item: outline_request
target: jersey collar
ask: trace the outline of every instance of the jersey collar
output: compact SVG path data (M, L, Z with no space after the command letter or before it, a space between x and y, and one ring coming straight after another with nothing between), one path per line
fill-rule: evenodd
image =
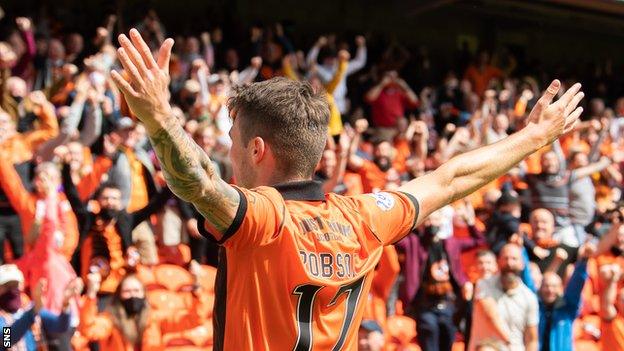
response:
M313 201L325 201L325 195L322 188L322 183L314 180L307 180L303 181L297 181L277 184L273 186L282 196L286 200Z

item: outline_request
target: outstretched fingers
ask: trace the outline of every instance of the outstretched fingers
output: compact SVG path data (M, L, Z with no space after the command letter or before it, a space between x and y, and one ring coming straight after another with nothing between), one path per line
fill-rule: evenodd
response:
M129 75L132 82L136 85L143 85L144 83L142 75L139 72L137 68L133 62L128 55L124 48L117 49L118 58L122 65L124 69Z
M570 114L566 117L564 129L564 134L569 132L573 130L579 122L579 119L583 111L583 107L578 107Z
M541 105L543 107L548 106L559 91L561 84L559 80L555 79L556 80L553 80L549 86L540 98L537 105Z
M584 96L584 92L577 92L573 97L567 104L564 111L564 116L567 116L574 111Z
M157 67L156 61L155 61L150 49L137 30L133 28L130 31L130 38L135 47L139 52L146 66L146 68L150 70Z
M580 83L576 83L565 92L557 102L557 103L562 105L565 108L572 100L575 96L580 90L581 89L581 85Z
M141 56L139 52L132 42L122 33L119 37L119 42L122 47L131 61L137 69L139 74L145 79L149 79L152 73L148 70L144 60Z
M133 89L129 82L128 82L116 71L111 71L111 76L115 84L121 91L125 96L136 96L137 92Z
M162 70L167 74L169 74L169 63L171 55L171 51L174 43L174 39L168 38L163 43L159 51L157 61L158 67Z
M554 79L551 83L531 111L530 117L535 123L535 119L539 118L543 110L548 106L549 106L552 101L558 92L561 86L560 80Z

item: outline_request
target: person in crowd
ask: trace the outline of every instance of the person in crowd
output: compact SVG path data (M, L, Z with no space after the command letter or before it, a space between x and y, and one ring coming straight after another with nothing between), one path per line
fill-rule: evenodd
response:
M540 351L563 350L573 350L573 323L578 316L581 306L581 292L588 277L587 268L587 260L592 257L597 247L589 243L583 245L579 250L579 259L576 264L574 272L564 288L563 281L560 276L553 272L544 272L539 292L539 302L540 312L539 333Z
M169 67L171 113L210 159L210 169L227 184L244 186L249 172L235 172L229 159L234 131L228 97L246 85L280 76L308 82L329 101L329 137L313 172L322 192L351 196L377 192L378 206L387 206L383 192L395 191L413 179L426 177L451 159L482 146L491 147L525 127L545 87L543 66L516 57L511 49L492 46L473 57L466 40L451 67L437 55L443 47L414 46L374 31L349 42L350 32L323 33L295 22L254 24L217 20L211 28L178 28L151 8L134 17L122 11L89 20L90 33L82 20L74 23L45 7L33 17L16 16L12 7L0 16L0 264L14 263L24 276L16 277L10 264L0 268L0 326L12 326L13 350L83 350L98 350L162 350L183 343L205 350L213 341L194 339L203 328L190 329L215 317L204 310L212 306L214 268L202 267L201 294L176 291L189 306L164 317L150 294L164 286L156 273L174 263L185 268L192 259L219 268L224 262L218 244L206 238L197 208L160 189L168 164L160 164L145 129L114 82L110 70L122 68L112 38L134 22L154 56L169 32L177 36ZM462 342L470 350L557 349L595 350L624 348L622 316L621 272L624 267L624 228L622 222L624 99L617 88L617 64L595 60L594 64L566 69L561 94L572 86L568 77L582 80L589 97L582 121L557 141L526 158L507 174L491 181L479 193L456 202L428 219L402 241L384 248L363 306L362 325L352 326L361 349L406 350L430 350L458 348ZM93 298L84 297L81 309L76 296L81 287L76 273L91 284ZM292 134L284 143L302 143L306 136ZM474 220L466 218L467 200L476 213ZM126 69L122 78L132 82L134 73ZM588 247L598 241L594 256ZM188 316L179 326L171 324ZM165 211L157 211L166 200Z
M410 235L396 244L397 251L404 255L403 270L404 277L399 289L399 296L408 312L413 315L417 321L417 334L420 346L426 349L445 350L451 350L455 336L456 329L453 318L459 300L463 298L461 288L468 283L468 279L461 269L459 258L461 253L485 243L483 236L475 226L474 212L470 209L465 211L463 219L466 223L471 234L470 238L455 238L441 239L438 233L443 220L443 215L441 211L433 212L426 221L420 233Z
M340 115L345 115L351 110L350 102L347 97L347 86L346 82L348 77L366 66L367 58L366 40L364 36L357 36L355 39L357 50L353 59L349 61L347 56L348 63L342 76L336 74L340 67L339 62L337 65L337 57L340 61L340 53L333 48L329 48L323 57L320 65L317 63L320 51L330 44L327 37L321 36L309 52L306 58L306 64L310 67L315 67L317 73L324 84L327 84L338 76L339 78L335 88L332 93L338 111Z
M73 211L78 219L80 236L80 253L75 263L81 275L85 280L91 269L94 258L104 258L107 262L108 274L102 278L100 294L109 295L114 293L120 281L125 274L126 260L131 260L133 255L138 254L138 250L133 246L132 232L137 226L162 208L171 195L170 191L165 187L156 195L152 197L146 206L130 213L122 207L122 193L119 187L110 183L106 183L100 186L96 197L100 213L93 213L82 201L72 181L69 164L65 164L62 171L62 180L66 195Z
M499 252L502 247L509 242L513 235L520 235L521 213L521 209L520 200L515 192L511 191L504 191L496 202L494 211L489 218L486 226L487 230L487 237L490 248L495 254ZM529 252L533 252L535 248L535 244L526 235L522 235L524 246Z
M418 103L418 97L405 81L400 77L396 71L391 71L385 73L379 82L368 91L365 96L366 101L371 105L371 117L372 125L379 131L381 138L392 139L396 133L395 129L399 118L406 116L406 111L411 108L415 108Z
M54 313L44 308L44 296L47 285L55 283L43 280L39 281L31 290L32 302L24 298L24 276L14 264L5 264L0 266L0 327L10 327L10 349L33 351L40 350L47 347L45 336L47 333L58 334L66 332L70 326L70 301L82 291L82 280L73 281L65 287L64 295L60 313ZM3 348L7 347L3 343Z
M115 134L121 141L120 152L109 172L109 180L118 187L121 192L121 200L122 208L131 213L147 206L150 198L157 192L159 187L154 178L155 170L154 165L146 151L138 145L141 141L140 128L130 117L124 117L117 121ZM154 264L158 262L157 250L153 230L149 223L145 220L136 225L132 232L132 241L138 250L143 264Z
M600 296L601 337L601 346L605 349L611 349L618 350L624 348L624 290L618 289L622 276L622 270L620 265L616 264L609 264L601 267L600 272L600 277L604 286Z
M543 208L539 208L532 211L530 217L530 221L532 236L536 246L529 253L529 257L531 261L536 263L541 272L553 271L563 278L567 277L566 272L569 264L576 261L578 248L567 245L555 236L555 220L553 214L549 211ZM558 256L561 260L556 260Z
M60 172L55 164L48 162L39 164L35 169L34 192L29 192L22 182L16 170L10 162L0 162L0 185L8 197L9 201L20 217L22 225L26 251L27 252L34 246L40 234L41 226L47 210L45 200L51 192L59 192L60 201L57 212L60 228L56 233L55 241L57 245L68 259L73 255L78 243L78 230L76 217L67 205L65 194L59 191L61 183ZM0 160L4 160L6 154L0 151Z
M27 97L32 104L33 112L38 118L40 124L37 128L23 132L18 132L18 116L12 116L6 111L0 110L0 149L7 158L3 162L7 162L14 166L21 180L30 186L30 180L28 176L33 156L38 147L58 134L58 123L52 106L41 92L33 92ZM20 220L18 211L11 202L3 187L0 191L0 253L0 262L4 262L4 242L7 237L13 253L17 259L24 253L24 242L22 234L22 229L24 225Z
M475 289L475 302L469 350L476 350L478 345L490 337L510 349L538 351L538 334L539 312L537 297L522 281L519 275L525 267L522 256L522 248L516 244L507 244L501 250L498 257L499 274L479 281Z
M199 298L199 268L195 267L190 271L194 274L195 284L193 290L193 307L185 311L155 311L147 304L145 287L135 274L128 274L121 279L109 304L103 313L98 313L96 302L97 293L100 289L101 277L98 273L89 273L87 281L87 288L81 311L79 330L82 335L92 341L97 341L101 351L130 351L138 348L142 350L164 350L161 340L164 333L190 329L203 323L204 309L203 300Z
M571 246L577 247L583 243L584 238L579 238L574 231L570 217L570 185L577 180L591 175L604 169L610 165L612 161L606 157L599 161L571 171L566 169L563 156L559 142L557 140L553 145L554 151L544 153L541 158L541 164L542 172L536 175L528 174L526 178L531 194L531 201L533 209L542 208L549 210L553 213L557 230L553 235L562 242Z
M45 210L44 217L41 221L39 234L32 249L18 260L16 264L25 277L24 281L26 287L33 288L42 281L54 283L47 285L43 293L44 308L54 313L61 313L67 306L65 288L76 280L76 273L63 253L57 243L58 238L63 236L59 232L64 229L59 216L60 205L58 193L54 191L48 191L43 200ZM62 333L50 333L44 330L44 337L50 349L67 351L71 350L71 337L78 323L78 310L77 299L69 301L71 314L70 329Z
M476 62L470 65L466 70L463 77L471 84L475 92L478 96L482 96L489 87L492 80L502 78L503 74L502 70L490 64L490 54L486 51L481 51L478 55Z
M376 321L372 320L363 320L360 326L358 334L358 350L365 351L382 351L384 346L384 335L382 329Z

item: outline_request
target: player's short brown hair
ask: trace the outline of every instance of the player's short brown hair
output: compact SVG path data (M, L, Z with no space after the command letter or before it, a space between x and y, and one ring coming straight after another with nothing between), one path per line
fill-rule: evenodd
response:
M315 93L309 83L296 81L280 77L244 86L235 87L228 102L229 109L237 111L236 118L240 120L242 142L246 144L254 137L258 136L264 139L271 147L275 156L278 168L276 171L286 176L311 177L322 155L326 142L330 112L328 103L323 93Z

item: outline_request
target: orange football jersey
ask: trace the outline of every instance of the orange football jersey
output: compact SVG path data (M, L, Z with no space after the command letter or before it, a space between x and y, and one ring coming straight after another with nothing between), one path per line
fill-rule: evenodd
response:
M386 192L348 197L323 193L320 182L303 181L250 190L237 188L241 198L235 221L219 242L222 246L217 276L214 321L214 350L356 350L358 329L363 315L375 268L382 254L384 246L398 241L414 228L418 212L418 202L410 195L399 192ZM213 240L202 218L199 225L203 235Z

